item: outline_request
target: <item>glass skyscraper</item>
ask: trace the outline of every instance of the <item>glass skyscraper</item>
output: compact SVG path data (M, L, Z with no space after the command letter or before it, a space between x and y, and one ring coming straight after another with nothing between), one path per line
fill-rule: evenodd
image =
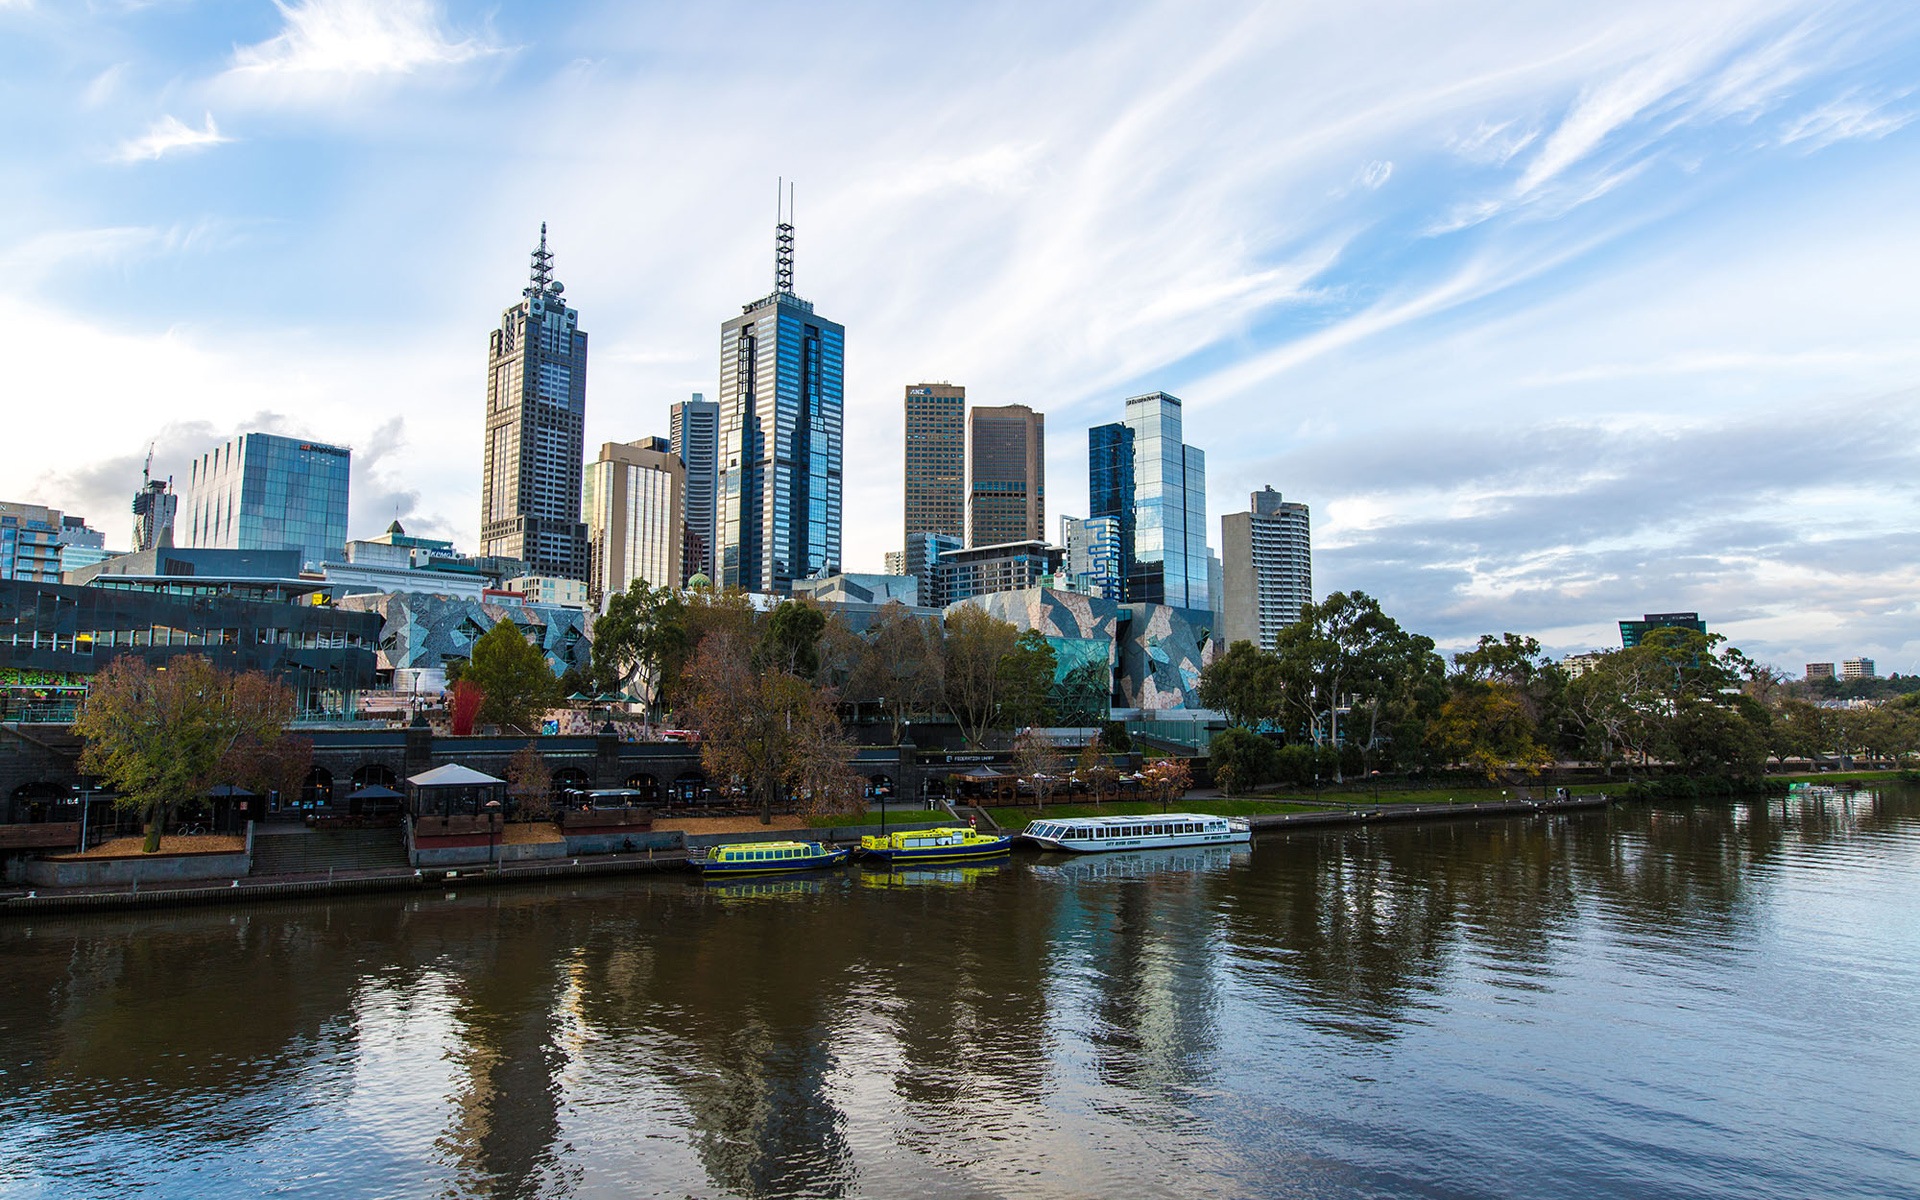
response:
M1090 564L1090 573L1099 579L1097 595L1118 602L1126 600L1126 583L1132 571L1135 525L1134 468L1134 430L1121 422L1089 429L1089 460L1090 520L1106 520L1112 525L1104 549L1104 558L1099 564Z
M186 501L186 547L249 550L292 550L300 553L302 565L313 567L343 558L347 530L350 454L347 448L272 434L252 433L233 438L198 458L191 466Z
M717 478L719 406L695 392L689 401L674 403L670 409L670 439L673 452L678 455L686 470L685 523L694 537L687 540L691 548L697 538L697 548L683 563L686 575L705 574L711 582L716 570L715 549L717 542Z
M775 290L723 324L721 335L719 509L720 586L786 595L796 579L839 572L841 559L844 328L815 314L813 305L793 293L792 225L784 220L777 226Z
M531 281L519 303L504 311L499 328L490 333L481 517L481 555L524 560L531 574L585 581L588 576L587 529L581 519L587 334L578 329L578 314L561 298L565 288L552 277L553 255L548 251L544 223L539 245L532 255Z
M1157 392L1127 398L1124 422L1091 428L1089 432L1090 474L1090 518L1115 517L1125 601L1210 610L1209 555L1206 532L1206 485L1204 452L1182 442L1182 401L1169 393Z

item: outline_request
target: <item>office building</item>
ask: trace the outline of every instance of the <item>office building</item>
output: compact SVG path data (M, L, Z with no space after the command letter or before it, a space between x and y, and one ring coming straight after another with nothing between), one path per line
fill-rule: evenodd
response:
M1707 626L1695 612L1646 614L1639 620L1624 620L1619 622L1623 648L1631 649L1637 646L1650 630L1661 628L1689 629L1704 635L1707 631Z
M904 402L904 531L902 544L918 532L964 538L966 521L967 425L965 387L944 383L925 383L906 386Z
M151 452L143 472L143 484L131 502L134 522L132 551L137 552L172 547L174 543L174 529L178 498L171 490L172 479L156 480L151 476Z
M60 567L63 574L115 557L117 552L106 549L104 533L87 526L83 518L63 514L60 519Z
M910 576L915 580L920 604L938 607L945 603L941 598L940 566L942 555L962 549L964 542L960 536L929 532L916 532L908 537L904 551L887 554L888 575Z
M967 413L968 545L975 546L1002 545L1026 541L1044 541L1044 416L1025 405L975 407Z
M1840 678L1842 682L1869 680L1877 678L1876 664L1873 659L1864 657L1844 660L1841 665Z
M686 499L688 470L668 439L653 437L629 443L604 443L596 460L587 465L583 493L583 514L588 528L590 573L587 592L594 607L603 608L608 598L638 582L651 587L679 587L683 581L683 555L687 534Z
M1208 575L1209 550L1206 534L1206 480L1204 452L1183 442L1182 400L1162 391L1128 398L1123 422L1095 427L1089 431L1089 515L1114 518L1119 524L1125 601L1211 611Z
M1830 662L1805 663L1804 681L1809 683L1836 680L1836 663Z
M1079 518L1067 516L1061 518L1061 545L1064 555L1062 574L1056 585L1062 588L1119 602L1123 599L1125 574L1123 558L1121 518L1114 516Z
M481 599L498 601L510 597L521 597L526 603L554 607L590 610L595 607L590 599L588 585L580 581L549 576L528 575L503 580L498 589L489 589Z
M1280 630L1298 620L1302 609L1313 601L1309 507L1305 504L1286 501L1270 486L1251 495L1249 512L1222 515L1222 642L1227 646L1243 640L1270 651Z
M499 327L490 333L481 510L481 555L522 559L538 574L585 581L588 569L587 532L581 514L587 335L578 328L578 313L563 301L564 286L555 279L543 223L538 248L532 253L530 285L523 290L523 300L503 312Z
M742 314L723 323L721 341L718 584L756 593L787 594L794 580L837 573L841 560L844 327L823 318L793 291L793 225L783 218L777 225L775 287L770 295L743 306Z
M59 583L61 578L61 549L64 513L44 506L20 503L0 502L0 578L39 582Z
M935 575L935 591L931 598L924 589L920 592L923 604L942 607L978 596L1049 585L1062 563L1062 551L1041 540L1035 539L1011 544L962 548L941 553Z
M253 433L235 437L202 455L191 466L187 492L185 542L187 548L297 551L306 566L340 558L346 539L351 451L343 447L272 434Z
M685 522L688 533L683 561L683 575L704 574L711 579L717 571L713 556L717 540L719 405L696 392L689 401L674 403L670 410L670 446L685 468ZM685 582L684 577L670 582L677 584Z

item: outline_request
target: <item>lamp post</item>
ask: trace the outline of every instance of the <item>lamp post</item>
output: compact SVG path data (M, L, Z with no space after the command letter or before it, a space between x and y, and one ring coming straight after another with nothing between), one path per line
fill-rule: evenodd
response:
M90 807L90 798L93 790L85 785L75 784L76 789L80 792L82 808L80 826L78 852L83 853L87 850L87 839L88 819Z
M499 865L497 855L497 842L502 805L498 799L491 799L484 805L489 819L489 855L490 865L497 873Z

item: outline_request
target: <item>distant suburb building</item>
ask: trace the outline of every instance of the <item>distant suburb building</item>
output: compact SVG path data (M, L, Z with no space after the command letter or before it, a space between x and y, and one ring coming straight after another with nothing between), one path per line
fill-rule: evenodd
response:
M1023 404L1000 406L977 406L967 413L968 436L967 459L968 546L994 546L1045 539L1044 468L1044 415Z
M247 433L229 440L200 456L191 466L185 501L184 548L298 551L302 567L340 558L346 541L350 471L349 448L269 433Z
M583 488L582 513L588 528L590 572L588 594L593 607L602 608L608 597L624 591L638 579L653 588L681 586L688 470L667 439L652 437L628 443L603 443L596 460L587 465Z
M1310 515L1307 504L1286 501L1270 486L1250 496L1250 510L1221 517L1223 566L1223 644L1247 641L1263 649L1273 650L1278 631L1298 620L1302 609L1313 602Z
M578 328L578 314L561 298L565 287L553 278L553 260L542 224L539 247L532 254L530 285L523 289L523 300L503 312L498 328L490 332L481 503L480 555L523 560L535 573L585 581L588 572L586 527L580 516L588 335Z
M1805 681L1811 683L1826 680L1834 680L1836 676L1836 665L1832 662L1811 662L1806 664L1804 677Z
M1623 648L1631 649L1637 646L1650 630L1658 628L1672 628L1689 629L1704 635L1708 628L1696 612L1646 614L1639 620L1621 620L1619 626Z
M1850 681L1869 680L1877 678L1876 665L1874 659L1862 657L1844 660L1841 666L1840 677L1843 682Z
M948 383L920 383L906 386L904 400L904 525L902 546L917 533L933 533L964 540L966 517L966 388Z

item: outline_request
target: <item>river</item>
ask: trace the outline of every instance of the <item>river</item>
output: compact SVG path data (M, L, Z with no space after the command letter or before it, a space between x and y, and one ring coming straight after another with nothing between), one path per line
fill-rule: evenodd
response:
M1302 832L1259 838L1250 851L1059 859L1017 855L1006 866L705 886L681 876L0 923L0 1197L1104 1196L1147 1197L1915 1197L1920 1179L1920 791L1891 788L1772 801Z

